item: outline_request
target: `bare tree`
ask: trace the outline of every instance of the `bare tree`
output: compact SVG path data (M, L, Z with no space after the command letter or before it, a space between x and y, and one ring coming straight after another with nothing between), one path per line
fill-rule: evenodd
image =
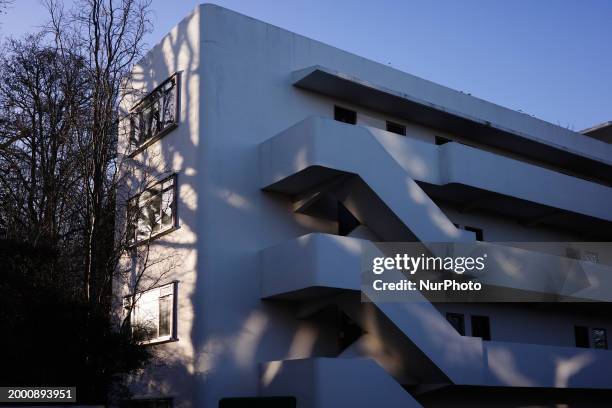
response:
M60 55L44 44L42 36L28 36L24 41L10 40L5 46L6 58L0 69L0 165L5 171L0 172L0 189L2 197L0 216L0 224L9 236L36 246L40 243L54 246L67 245L77 239L80 229L76 192L81 190L82 180L78 172L80 154L74 144L76 135L74 131L79 120L85 113L88 96L82 91L87 89L84 61L77 55L70 53ZM48 279L55 279L52 267Z
M77 372L78 380L88 383L80 393L90 402L103 402L104 387L117 380L116 376L142 366L148 357L130 336L116 336L111 327L110 313L114 280L125 283L134 305L139 293L161 282L177 266L172 251L155 251L151 239L135 246L126 226L136 221L127 217L126 200L131 193L121 188L125 183L117 150L120 127L119 109L132 66L141 55L144 35L149 29L148 0L81 0L72 10L66 10L61 1L49 0L46 4L50 14L50 23L43 32L20 41L11 40L6 43L0 58L0 236L0 258L7 261L10 285L0 287L0 332L27 333L34 327L50 324L63 327L58 338L76 350L74 361L61 364L72 368L64 373L71 380ZM52 369L60 364L42 364L55 356L39 346L22 354L34 356L28 371L11 377L16 381L37 376L38 381L59 373ZM139 191L145 190L157 180L145 165L133 162L144 176L138 183ZM17 306L33 296L37 296L39 305L32 316L22 313ZM57 316L53 309L60 301L68 314ZM31 344L16 337L12 350ZM126 329L132 311L129 307L121 325ZM100 358L105 353L113 353L113 359ZM2 358L10 367L11 355ZM80 327L77 335L72 326Z
M12 4L13 2L13 0L0 0L0 14L5 13L8 6Z
M143 38L150 28L148 14L149 0L82 0L67 14L61 4L54 0L49 0L47 4L51 18L49 29L61 54L77 51L87 62L90 87L89 114L78 141L85 152L81 165L85 183L84 210L86 214L84 243L85 263L83 270L83 290L86 300L98 302L101 298L109 295L109 285L99 286L103 282L107 282L117 267L108 261L116 251L116 247L108 247L109 238L114 236L116 187L118 182L117 143L120 99L122 95L122 86L129 75L132 66L141 55L143 47Z

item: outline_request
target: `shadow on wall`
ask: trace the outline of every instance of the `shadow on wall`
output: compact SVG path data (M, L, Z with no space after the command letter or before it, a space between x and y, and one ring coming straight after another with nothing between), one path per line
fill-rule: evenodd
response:
M173 278L180 281L178 294L179 310L178 327L179 341L157 349L157 358L150 368L132 379L137 395L176 397L175 408L185 408L204 405L211 397L205 394L209 381L228 391L240 383L239 389L257 390L259 383L259 362L309 357L317 354L317 343L324 340L316 324L298 320L285 306L279 307L273 302L262 302L257 298L243 300L253 304L252 312L245 316L233 313L231 300L226 293L216 293L207 298L206 280L214 280L214 270L203 269L203 257L207 244L202 238L202 232L209 221L216 224L214 209L223 208L224 219L240 219L245 212L256 216L256 206L243 193L216 184L212 175L198 173L206 167L218 180L223 167L215 168L216 163L201 163L204 158L213 157L213 153L204 151L203 142L207 135L202 133L202 121L215 118L204 118L200 91L204 85L201 75L199 32L201 21L197 10L189 16L143 59L134 73L132 84L135 88L151 89L176 72L181 72L180 107L179 126L134 159L141 160L147 173L158 174L175 171L179 172L177 197L179 229L155 242L161 247L178 252L183 267L175 271ZM232 251L226 248L217 258L228 258L217 262L226 262L225 269L237 265L235 272L239 278L241 262L258 262L258 248L243 248L241 257L231 257ZM560 365L555 376L560 385L567 382L567 378L582 369L582 361L577 361ZM440 339L439 333L447 328L441 327L443 316L421 315L432 339ZM509 378L521 378L530 374L516 372L511 357L504 362L506 372L500 374ZM382 326L379 314L368 314L368 326L376 334ZM214 315L217 311L228 318L220 328L201 316ZM407 194L427 210L428 202L411 189L413 184L406 183ZM437 212L429 211L431 222L439 224L451 235L454 231L448 224L436 218ZM129 174L128 184L141 185L143 174ZM461 359L450 345L448 358ZM277 197L266 196L271 205L281 204ZM272 324L275 319L286 322L286 327L280 328ZM299 153L292 159L300 167L303 153ZM257 147L248 152L256 162L258 155ZM231 373L230 378L223 378L222 373ZM287 343L278 337L291 338ZM260 186L254 184L253 189L258 191ZM279 330L284 331L282 336L277 335ZM227 242L228 248L235 242ZM244 373L242 379L236 373Z

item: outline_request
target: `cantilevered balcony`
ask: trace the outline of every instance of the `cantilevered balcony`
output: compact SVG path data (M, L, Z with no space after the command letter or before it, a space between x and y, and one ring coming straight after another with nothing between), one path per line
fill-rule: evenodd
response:
M393 116L434 128L461 135L468 139L541 161L587 174L603 180L612 181L610 170L612 163L612 145L522 113L494 104L411 75L402 73L377 76L378 83L371 82L364 72L359 76L322 66L313 66L293 72L293 84L300 88L326 95Z
M463 276L476 279L481 283L498 291L505 290L505 294L492 298L483 297L480 301L514 301L519 300L542 301L589 301L612 302L612 294L608 289L612 284L612 266L594 263L493 243L478 243L469 253L475 257L487 254L486 268L480 272L465 272ZM375 253L383 255L373 243L365 240L328 234L312 233L285 242L262 251L261 298L277 298L298 299L331 294L346 290L358 291L366 289L361 274L364 270L364 253L371 257ZM420 294L418 298L405 300L426 301Z
M376 251L371 242L353 238L324 234L309 234L262 251L261 298L279 298L300 301L323 296L327 297L347 291L356 292L363 290L383 316L402 332L411 343L417 348L456 385L570 388L612 388L612 351L598 350L493 341L484 342L479 338L460 336L431 303L418 291L407 292L405 302L391 302L379 301L371 289L361 285L362 251ZM524 277L536 272L549 262L557 262L556 256L527 251L516 254L516 248L501 248L492 249L487 270L493 282L524 290L530 280L516 274L516 270L504 270L505 261L514 256L521 260ZM606 267L589 269L585 262L585 274L589 282L600 282L612 274L612 268ZM610 297L603 291L593 289L592 295ZM543 282L536 282L534 290L544 290Z
M327 118L311 117L280 133L262 144L263 186L268 189L295 194L305 191L337 173L346 172L359 175L387 205L397 208L403 207L410 215L414 234L422 241L455 241L457 234L431 199L450 201L461 207L477 207L512 217L525 223L541 223L565 228L587 234L593 231L601 231L600 239L605 240L612 235L612 188L457 143L448 143L441 146L430 144L377 129L344 124ZM419 220L427 221L427 226L418 226ZM402 200L402 203L393 204L392 200Z

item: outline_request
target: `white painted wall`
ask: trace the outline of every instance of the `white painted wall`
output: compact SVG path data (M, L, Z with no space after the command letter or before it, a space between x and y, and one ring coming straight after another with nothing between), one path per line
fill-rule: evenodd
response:
M414 78L396 70L213 5L206 5L197 8L176 27L139 64L135 71L135 87L150 89L178 70L182 77L180 126L135 158L150 164L152 172L178 171L180 229L164 237L158 244L177 251L180 264L173 277L179 280L179 341L154 348L171 357L171 366L149 370L136 380L135 389L139 395L175 397L175 407L216 407L220 398L258 395L261 364L270 361L330 355L334 329L295 318L293 307L283 303L261 301L259 283L260 264L259 253L262 249L311 232L335 232L335 223L293 213L290 201L285 197L261 191L259 145L277 133L312 115L332 117L334 104L353 107L346 103L291 87L291 73L296 70L323 63L340 71L375 79L378 83L399 89L414 82ZM554 337L554 331L567 329L579 316L558 315L478 305L479 313L500 315L491 319L492 334L506 341L521 341L563 345L572 343L566 332ZM529 230L498 218L476 214L462 214L442 205L452 220L483 228L488 240L557 240L574 239L571 235L535 228ZM356 108L359 123L384 128L385 116ZM409 136L431 142L437 131L406 123ZM471 108L480 106L490 114L494 113L488 105L475 101ZM538 123L532 130L551 131L549 125ZM515 329L517 319L524 321L525 333ZM562 136L557 142L575 137L562 132ZM470 306L452 305L467 312ZM462 96L448 101L458 105ZM610 325L608 321L589 320L598 323Z

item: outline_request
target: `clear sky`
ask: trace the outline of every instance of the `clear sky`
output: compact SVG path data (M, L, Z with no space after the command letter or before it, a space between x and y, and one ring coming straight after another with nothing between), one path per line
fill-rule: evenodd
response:
M553 123L579 130L601 122L612 120L612 0L379 0L217 0L217 4L430 80L510 108L523 111ZM0 36L21 35L44 22L46 15L38 0L14 0L14 4L7 14L0 17ZM152 0L154 31L146 40L153 45L200 1L191 0Z

